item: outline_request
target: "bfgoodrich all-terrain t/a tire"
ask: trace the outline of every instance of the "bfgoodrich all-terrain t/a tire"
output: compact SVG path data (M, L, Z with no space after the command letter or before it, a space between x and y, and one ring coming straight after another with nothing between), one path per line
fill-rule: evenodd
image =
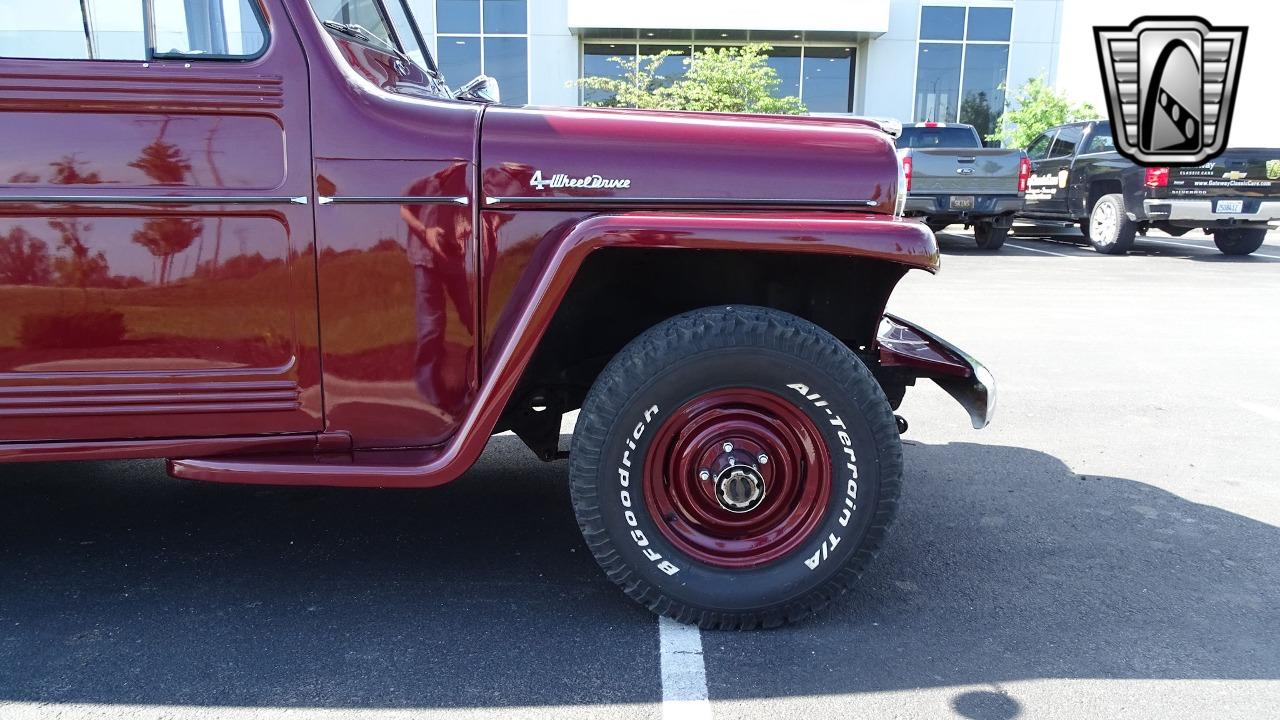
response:
M902 452L894 417L880 385L852 351L829 333L795 316L756 306L704 308L667 320L636 338L611 361L585 399L573 440L570 464L572 500L585 540L602 568L629 596L657 613L707 628L733 629L775 626L808 615L849 587L862 573L882 543L894 514L901 484Z

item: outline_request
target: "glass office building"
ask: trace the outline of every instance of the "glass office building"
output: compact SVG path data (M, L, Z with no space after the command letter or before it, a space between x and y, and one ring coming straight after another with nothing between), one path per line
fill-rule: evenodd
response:
M505 102L568 105L608 101L599 91L582 90L572 81L588 75L621 76L619 61L671 51L658 72L670 82L685 72L685 59L704 49L763 42L770 44L769 61L781 80L775 94L799 96L810 112L845 113L895 118L907 122L928 120L971 123L984 133L993 128L1004 108L1007 91L1038 75L1052 82L1056 76L1063 0L791 0L785 3L736 0L410 0L447 77L455 86L482 72L499 79Z

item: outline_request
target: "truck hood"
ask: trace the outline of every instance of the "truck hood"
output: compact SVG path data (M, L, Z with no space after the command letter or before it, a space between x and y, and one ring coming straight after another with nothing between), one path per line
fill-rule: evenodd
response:
M843 208L892 213L899 167L891 137L868 123L852 119L586 108L489 107L482 118L479 160L485 206L590 205L596 206L803 207Z

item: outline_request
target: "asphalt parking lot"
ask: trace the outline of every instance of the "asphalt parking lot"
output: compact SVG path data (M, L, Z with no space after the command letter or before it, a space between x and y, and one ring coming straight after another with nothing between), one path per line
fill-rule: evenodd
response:
M1280 487L1280 236L1249 258L1226 258L1203 235L1142 237L1132 255L1108 258L1079 245L1079 234L1016 236L997 254L977 251L968 233L946 232L941 275L910 274L890 308L951 340L988 364L1000 383L999 407L994 426L979 432L941 390L921 386L908 394L904 500L894 534L860 587L816 619L773 632L700 633L709 709L715 718L1274 718L1280 710ZM457 484L426 492L214 486L170 480L156 462L3 466L0 484L0 718L133 718L663 717L659 624L606 581L584 548L569 506L565 463L541 464L513 437L497 437L477 467ZM668 706L667 714L698 717L707 706Z

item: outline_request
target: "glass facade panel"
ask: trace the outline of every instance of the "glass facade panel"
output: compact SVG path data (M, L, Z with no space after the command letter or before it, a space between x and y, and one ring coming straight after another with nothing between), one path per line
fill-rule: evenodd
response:
M489 37L484 39L484 72L498 80L503 104L522 105L528 102L528 80L527 39L523 37Z
M805 47L804 52L804 73L802 91L802 99L809 112L832 112L843 113L852 111L851 79L853 74L853 48L827 47Z
M484 33L497 34L525 34L527 30L527 5L526 0L483 0L483 19Z
M1009 46L1005 44L969 44L966 49L963 77L963 96L958 121L973 125L983 138L993 132L1003 111L1006 96L1000 86L1005 82L1008 66Z
M961 44L931 43L921 43L918 55L915 108L915 121L955 122L957 118L962 48Z
M794 46L783 46L772 48L767 62L776 72L780 82L772 93L774 97L800 96L801 64L802 48Z
M691 55L691 45L639 45L639 52L640 56L652 56L664 51L674 51L679 54L669 56L664 59L656 70L656 74L665 80L659 84L669 85L677 79L683 77L687 70L685 59Z
M436 0L436 11L437 33L480 33L480 0Z
M1007 7L924 6L921 11L914 120L960 122L972 125L984 139L995 131L1005 108L1005 92L1001 87L1007 80L1011 31L1012 9Z
M968 14L967 39L973 41L1010 41L1012 9L1007 7L971 7Z
M839 46L804 44L797 40L808 35L799 31L750 31L750 42L778 39L767 53L767 64L775 70L780 82L771 94L777 97L793 96L801 98L811 112L850 113L853 108L852 82L856 66L856 50L851 46ZM691 34L699 38L718 37L723 31L640 30L640 43L632 44L614 36L622 42L585 42L582 47L582 76L620 77L622 72L616 63L609 62L609 57L620 57L633 61L637 54L648 57L664 50L677 50L681 54L665 59L657 73L671 83L688 71L683 61L690 53L739 47L739 43L726 38L724 43L701 42L691 46L686 41ZM611 99L597 90L583 89L583 103L602 103ZM643 43L651 33L657 42Z
M497 79L501 90L502 104L527 104L529 91L528 32L528 0L436 0L437 24L437 60L441 70L454 88L482 73Z
M961 6L924 6L921 11L920 32L919 36L921 40L960 40L964 39L965 8Z
M457 87L482 73L481 56L481 39L477 37L440 37L438 44L438 59L442 71L451 87Z
M616 78L624 78L624 70L618 63L609 59L616 57L628 61L635 61L635 44L583 44L583 76L598 76ZM613 99L613 95L599 90L583 88L583 103L606 103Z

